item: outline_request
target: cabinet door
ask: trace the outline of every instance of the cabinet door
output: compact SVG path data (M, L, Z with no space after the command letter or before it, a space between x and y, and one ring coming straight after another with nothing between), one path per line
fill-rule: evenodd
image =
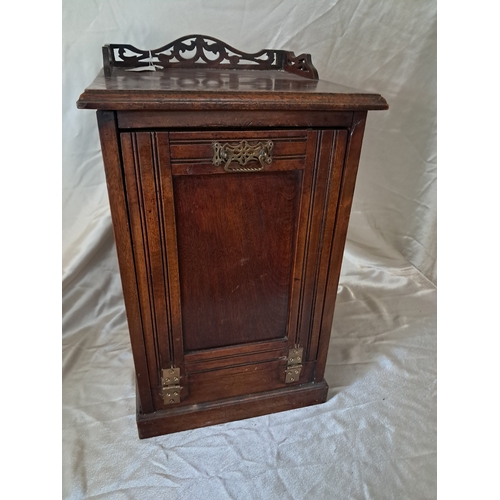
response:
M263 131L161 132L129 132L121 134L123 161L143 328L151 386L156 410L172 404L163 391L162 372L171 368L180 370L180 405L201 403L266 391L313 380L320 325L315 325L315 307L322 307L338 194L346 140L346 131L286 130ZM295 347L303 348L300 379L286 380L289 351Z

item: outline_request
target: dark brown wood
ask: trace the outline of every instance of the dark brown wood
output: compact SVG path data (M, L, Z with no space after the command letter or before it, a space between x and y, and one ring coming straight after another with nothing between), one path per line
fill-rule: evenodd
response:
M203 359L196 361L191 361L193 352L185 354L185 360L186 368L189 373L196 373L228 367L246 365L256 362L263 362L280 359L286 361L288 350L288 342L284 339L279 339L273 343L276 343L275 349L263 351L252 351L246 354L242 353L240 350L236 352L237 358L236 360L234 354L223 357L219 357ZM208 349L197 352L210 353L215 353L216 349ZM244 345L253 348L257 343L249 343Z
M150 358L156 360L156 364L150 364L150 380L160 385L160 359L171 359L171 336L168 327L168 297L164 290L167 279L164 258L165 249L164 242L165 222L162 216L163 198L157 196L157 164L151 142L153 138L150 133L142 132L135 134L121 134L121 138L125 183L128 198L131 229L139 287L139 295L148 354Z
M158 158L157 168L160 181L156 188L160 192L163 203L163 209L162 216L164 221L166 254L164 255L168 277L166 284L170 298L170 314L169 331L171 338L173 350L170 354L170 358L162 361L164 366L174 365L182 368L180 372L184 373L182 367L184 354L181 317L180 288L177 237L175 219L175 201L173 197L173 191L172 170L170 160L170 145L167 133L154 134L156 139Z
M265 49L255 53L246 53L234 48L215 38L203 35L196 34L184 36L157 49L147 50L142 50L127 44L110 44L103 47L103 66L106 70L107 76L111 75L114 68L144 68L154 64L156 69L187 68L212 68L238 70L250 69L255 70L263 70L278 69L299 75L304 78L318 79L318 74L312 63L310 54L302 54L298 56L289 51L270 49Z
M313 328L313 317L318 300L330 300L330 296L326 296L323 284L328 268L321 259L322 254L329 254L337 206L341 175L344 161L347 134L345 130L334 131L330 130L320 132L318 147L318 166L314 185L312 189L314 195L311 205L309 234L307 250L307 265L304 269L302 305L298 319L300 335L297 343L305 348L304 359L311 360L316 360L316 351L309 346L316 343L319 332Z
M286 348L288 344L286 340L280 339L276 340L256 342L252 342L239 346L232 346L188 352L185 356L186 363L196 363L206 361L210 361L215 359L219 360L236 356L242 357L248 354L259 353L264 353L271 351L282 350Z
M103 70L80 97L76 105L81 109L104 109L124 111L141 110L197 110L204 111L213 110L222 111L237 110L322 111L348 111L378 109L388 109L387 102L379 95L361 91L321 80L309 80L296 75L275 70L270 71L199 69L171 69L167 71L140 73L127 72L123 69L115 69L110 77L106 77Z
M300 298L300 281L292 280L292 275L302 275L307 228L310 219L311 183L316 162L317 132L298 130L269 130L252 132L239 131L195 132L121 132L122 150L132 235L136 259L147 351L156 364L150 367L154 404L157 411L164 408L161 392L161 368L173 365L181 368L182 380L181 405L191 405L247 393L268 391L285 386L285 372L288 349L295 344L298 306L294 305ZM236 142L243 140L272 139L275 145L273 161L264 171L232 175L210 164L211 140ZM210 354L222 346L233 346L229 356L222 360L189 363L190 350ZM245 354L247 346L272 339L285 341L273 349L264 351L254 350L252 358ZM171 224L167 224L165 204L174 199ZM173 339L173 324L177 324L182 339L176 348ZM312 381L313 371L304 369L300 382ZM177 162L186 162L191 171L176 171ZM167 250L166 233L175 230L171 237L172 250ZM169 280L170 274L179 275L180 279ZM182 304L172 313L171 304ZM263 203L272 198L274 203Z
M333 307L336 297L336 292L326 290L327 282L330 272L329 263L332 250L332 243L340 194L340 184L343 173L347 142L347 130L339 130L335 138L334 149L330 158L331 166L329 172L330 177L326 182L326 191L324 201L325 205L321 228L321 235L316 256L316 262L313 300L309 317L310 336L308 336L307 359L317 359L317 346L319 341L321 321L324 313L325 303ZM328 350L328 344L326 343L322 346ZM335 271L340 275L339 269Z
M125 72L125 66L149 64L149 51L140 51L130 46L106 46L103 51L105 71L80 98L78 107L98 108L98 120L137 380L139 435L147 437L324 402L328 389L324 375L336 295L367 110L388 108L383 97L292 74L311 71L307 54L296 57L283 51L267 51L257 72L241 68L260 55L238 52L219 41L191 35L151 53L167 67L163 71L144 74ZM174 384L165 380L164 370L179 369L180 377ZM210 49L219 58L200 63ZM224 68L226 57L233 57L233 69ZM298 366L299 375L286 371L290 366ZM127 59L125 49L137 53ZM182 49L195 51L187 58ZM163 395L175 392L175 400Z
M174 191L177 207L177 229L180 264L184 341L186 350L198 350L256 341L285 337L286 331L295 228L300 200L300 186L301 176L299 170L257 175L252 173L235 176L182 176L174 180ZM273 199L273 203L260 203L255 201Z
M137 413L137 422L140 438L147 438L165 434L255 417L278 412L300 408L321 403L327 399L328 385L324 381L320 383L311 383L293 387L288 387L262 394L236 397L222 401L202 404L192 407L184 406L150 414Z
M315 376L316 381L323 380L329 343L331 334L331 328L341 267L354 191L366 119L366 112L358 112L354 114L352 127L350 128L346 159L343 168L339 202L335 224L332 249L327 270L326 299L324 303L320 323L320 335L317 352L318 367Z
M181 111L156 112L152 111L121 111L117 113L119 128L126 129L149 128L147 129L181 127L186 128L199 127L205 129L211 128L238 127L248 130L265 127L283 127L287 128L294 127L349 127L352 122L352 112L298 111L282 111L270 110L248 111L217 111L195 112L187 110Z
M135 366L138 392L142 411L146 413L153 411L153 406L148 371L148 360L145 347L147 340L144 334L141 316L141 306L139 302L136 269L133 253L122 169L120 159L120 151L116 128L116 118L114 113L106 111L97 111L97 117L109 199L114 232L120 269L121 278ZM149 359L154 363L154 358Z

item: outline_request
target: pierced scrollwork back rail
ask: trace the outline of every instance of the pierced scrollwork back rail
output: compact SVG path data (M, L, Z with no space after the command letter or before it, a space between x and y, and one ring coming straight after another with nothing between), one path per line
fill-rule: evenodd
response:
M236 49L215 38L201 35L188 35L157 49L151 50L141 50L131 45L121 44L111 44L103 46L103 68L106 76L111 76L113 68L134 68L147 66L153 63L164 68L207 68L228 69L281 70L299 75L306 78L317 80L318 74L312 63L311 57L308 53L297 56L292 52L281 50L265 49L255 53L246 53Z

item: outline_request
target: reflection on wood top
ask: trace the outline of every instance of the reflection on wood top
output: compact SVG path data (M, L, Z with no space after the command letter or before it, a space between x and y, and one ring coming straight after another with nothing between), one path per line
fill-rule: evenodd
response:
M110 76L105 76L102 69L91 85L84 91L77 103L79 109L131 110L207 109L268 109L269 105L276 109L296 110L301 109L328 110L379 110L388 109L387 102L380 95L350 88L326 81L309 79L279 70L237 70L193 68L186 69L172 68L156 71L133 72L120 68L114 68Z

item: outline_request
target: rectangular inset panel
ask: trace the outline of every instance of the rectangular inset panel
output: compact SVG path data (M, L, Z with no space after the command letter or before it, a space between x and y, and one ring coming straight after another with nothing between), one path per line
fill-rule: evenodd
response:
M302 170L220 175L181 176L173 178L178 246L184 350L190 351L286 337L296 228L301 192Z
M250 364L243 366L239 366L198 373L190 374L190 401L194 401L198 404L204 402L221 400L232 397L242 395L262 392L283 387L285 386L284 379L284 374L286 361L280 359L263 362Z

